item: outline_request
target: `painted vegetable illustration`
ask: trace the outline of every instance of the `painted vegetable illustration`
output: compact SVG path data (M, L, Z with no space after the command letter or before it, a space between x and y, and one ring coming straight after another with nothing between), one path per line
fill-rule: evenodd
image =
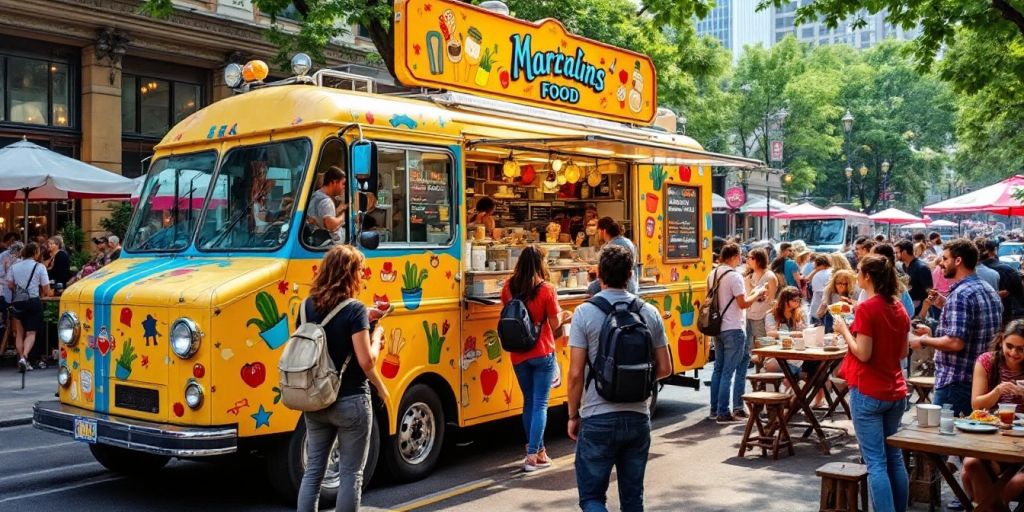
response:
M653 165L649 173L649 176L653 183L654 189L659 190L661 189L664 182L668 175L668 172L660 165Z
M422 283L428 278L428 271L425 269L419 269L417 265L407 261L405 265L403 276L403 285L401 291L405 307L409 310L414 310L418 308L422 299Z
M390 342L387 345L387 353L383 360L381 370L381 374L386 378L394 378L397 374L400 368L400 353L406 344L406 340L402 336L402 332L400 328L396 328L392 330Z
M691 330L684 330L677 339L677 352L679 355L680 363L684 366L692 365L696 361L699 345L697 337L695 332Z
M496 360L500 358L501 354L501 349L500 340L496 331L497 330L489 330L484 333L484 341L487 354L490 360Z
M278 348L286 342L289 334L288 329L287 316L279 312L276 302L269 293L262 291L256 295L255 302L256 308L261 318L252 318L247 321L246 326L256 325L259 330L261 337L272 350Z
M480 376L481 389L483 393L483 401L488 401L495 388L498 381L498 372L493 368L488 368L481 371Z
M121 380L127 380L132 372L132 364L138 357L134 351L131 340L125 340L120 356L116 359L116 365L115 376Z
M440 334L436 323L430 324L424 320L422 324L426 337L428 345L428 360L429 364L438 364L440 361L441 352L445 338L445 337Z
M680 324L683 326L688 326L692 324L694 320L694 311L692 286L688 276L684 279L686 286L686 290L680 293L680 303L675 309L680 315Z
M489 80L490 73L498 52L498 46L496 45L492 48L484 48L475 76L475 82L477 86L485 87Z

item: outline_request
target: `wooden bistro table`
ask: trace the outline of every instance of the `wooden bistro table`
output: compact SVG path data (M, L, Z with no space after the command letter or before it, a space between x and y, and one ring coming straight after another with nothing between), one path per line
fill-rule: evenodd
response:
M811 399L823 389L829 377L848 352L845 346L833 351L810 347L803 350L783 349L780 344L754 349L753 353L763 358L774 358L779 362L780 369L793 390L793 395L787 408L783 420L789 423L793 415L800 409L804 412L810 427L802 437L806 437L813 431L818 437L820 450L827 456L830 452L830 442L811 406ZM821 362L814 374L809 376L802 386L798 375L794 375L789 366L789 361L817 361Z
M925 454L939 471L966 510L991 510L1001 497L1001 493L989 493L990 495L975 497L979 500L976 507L967 496L959 480L954 476L945 463L946 456L971 457L987 461L1000 463L1001 472L997 475L988 464L982 464L993 481L997 481L999 486L1005 485L1024 465L1024 438L1005 436L998 433L970 433L959 431L954 435L940 435L938 427L921 427L915 425L905 427L886 439L890 446Z

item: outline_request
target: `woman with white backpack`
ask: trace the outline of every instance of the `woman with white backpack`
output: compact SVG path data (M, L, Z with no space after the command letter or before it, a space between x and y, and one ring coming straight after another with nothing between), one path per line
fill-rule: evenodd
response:
M337 438L339 445L339 472L341 480L337 495L336 512L358 511L361 499L362 473L367 459L372 421L371 384L376 388L379 397L387 401L389 397L387 389L376 370L376 362L383 343L383 329L378 326L371 334L369 313L363 304L352 299L362 288L363 255L351 245L337 245L326 253L312 287L309 298L302 304L305 322L318 322L334 313L321 327L326 335L328 353L335 368L342 369L340 388L336 400L324 409L303 414L306 427L306 445L307 461L298 496L298 512L316 511L321 487L333 442Z

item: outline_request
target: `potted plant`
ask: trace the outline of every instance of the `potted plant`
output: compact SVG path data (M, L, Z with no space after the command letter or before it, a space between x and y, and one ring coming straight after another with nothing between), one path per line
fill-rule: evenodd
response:
M400 353L404 347L406 342L403 336L400 328L393 328L391 335L391 339L387 345L387 353L383 360L381 368L381 374L386 378L393 378L397 375L400 368Z
M125 340L120 356L117 358L116 363L115 375L118 380L126 380L129 378L132 371L132 364L137 358L131 340Z
M676 311L680 313L680 320L681 326L688 326L693 323L695 310L694 311L692 286L688 276L685 280L687 289L680 294L680 304L676 307Z
M272 350L278 348L287 341L289 333L287 316L279 312L276 302L269 293L262 291L256 295L255 306L261 318L250 318L245 326L254 325L258 327L260 336Z
M649 176L653 183L653 187L656 191L661 189L668 174L661 165L653 165L649 173Z
M422 299L422 283L428 278L428 271L425 269L419 269L417 265L407 261L405 265L403 276L403 284L401 291L405 307L409 310L414 310L418 308Z
M475 81L476 85L483 87L487 86L491 70L498 51L498 47L496 44L493 49L489 48L484 49L475 76Z

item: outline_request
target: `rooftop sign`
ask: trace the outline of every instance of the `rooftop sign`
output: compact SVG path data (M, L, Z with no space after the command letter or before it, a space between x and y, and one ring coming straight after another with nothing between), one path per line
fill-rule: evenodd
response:
M395 0L395 70L398 80L404 85L453 90L629 123L648 124L653 120L657 106L655 69L650 57L570 34L557 20L547 19L533 24L452 0Z

